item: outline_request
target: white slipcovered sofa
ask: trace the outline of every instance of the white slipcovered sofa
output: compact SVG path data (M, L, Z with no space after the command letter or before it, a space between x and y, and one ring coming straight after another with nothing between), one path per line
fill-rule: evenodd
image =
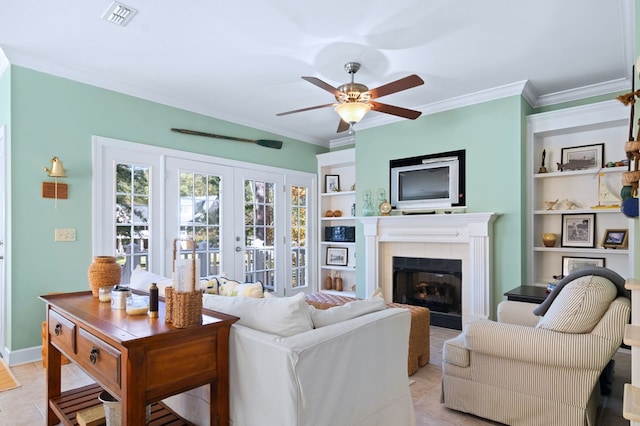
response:
M237 426L276 425L280 426L413 425L415 421L406 368L410 322L410 312L403 309L380 309L330 324L332 319L325 316L317 322L328 324L314 329L312 318L317 313L306 304L303 293L293 297L261 299L204 295L204 307L240 316L240 320L232 326L230 337L230 424ZM198 425L208 425L209 401L208 387L206 386L166 399L165 403L188 420ZM357 306L351 312L360 313L366 311Z
M233 297L203 293L203 309L235 315L241 319L232 326L229 339L230 424L236 426L362 426L415 425L415 419L407 372L408 347L411 316L409 310L387 307L383 297L377 296L325 310L317 309L307 304L303 293L283 298L263 297L260 286L230 282L231 286L221 285L216 291ZM209 425L209 386L205 386L165 399L165 403L184 418L197 425ZM137 269L132 276L131 288L146 292L151 282L157 282L162 296L169 279ZM207 291L207 284L203 283L203 291Z
M591 268L567 276L542 305L510 301L502 301L498 308L498 321L480 320L468 323L463 333L444 343L442 397L446 407L511 425L532 426L594 425L600 396L599 377L622 342L625 327L630 315L630 301L621 276L604 268Z

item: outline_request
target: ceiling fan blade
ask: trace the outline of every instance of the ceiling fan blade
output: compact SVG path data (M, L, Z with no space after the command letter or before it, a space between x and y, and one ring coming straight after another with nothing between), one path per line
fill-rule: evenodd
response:
M319 105L300 109L284 112L276 114L276 116L282 116L311 110L323 108L333 106L334 104L335 103L331 103L329 104Z
M340 120L336 133L341 133L349 130L350 128L350 124L345 121L341 119Z
M313 84L322 89L327 91L335 96L339 96L343 94L342 93L336 88L325 82L315 77L302 76L301 78Z
M370 101L371 109L376 111L389 114L394 115L413 120L418 118L422 114L420 111L412 110L404 108L377 102Z
M424 84L424 81L417 75L413 74L413 75L408 76L370 90L371 99L382 97L387 95L405 90Z

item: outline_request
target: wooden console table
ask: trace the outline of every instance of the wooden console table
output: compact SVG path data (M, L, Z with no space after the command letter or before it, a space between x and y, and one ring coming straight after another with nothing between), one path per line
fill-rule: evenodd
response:
M67 410L61 402L78 390L61 392L61 353L77 364L105 390L122 402L122 425L145 425L146 406L169 396L203 385L209 385L211 396L210 413L211 425L229 425L228 366L228 342L230 327L238 318L222 314L203 315L203 325L181 329L165 323L165 305L159 302L159 318L150 318L146 315L128 316L125 310L113 310L109 303L102 303L89 292L41 295L47 306L48 349L47 354L47 424L75 425L75 412ZM85 403L84 408L100 402L92 397ZM94 386L89 393L93 395L101 389Z

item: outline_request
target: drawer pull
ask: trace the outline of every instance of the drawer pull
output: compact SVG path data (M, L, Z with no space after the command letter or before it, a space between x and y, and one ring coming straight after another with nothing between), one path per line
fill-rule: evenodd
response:
M62 332L62 325L59 323L57 323L54 330L54 334L59 337Z
M91 364L96 364L97 360L98 360L99 350L98 348L94 347L93 347L90 353L89 359L90 359Z

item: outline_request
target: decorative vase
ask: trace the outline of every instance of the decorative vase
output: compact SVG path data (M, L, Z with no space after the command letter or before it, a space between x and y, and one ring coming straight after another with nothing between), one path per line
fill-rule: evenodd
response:
M331 290L332 288L332 282L333 280L331 275L329 273L325 279L325 289L327 290Z
M342 291L343 289L343 280L340 275L337 275L333 280L333 288L337 291Z
M104 287L108 287L116 285L120 283L121 275L121 267L116 262L116 258L113 256L96 256L93 261L88 270L88 280L94 297L99 297L99 288Z
M554 247L556 243L556 234L552 233L544 233L542 238L544 246L547 247Z

